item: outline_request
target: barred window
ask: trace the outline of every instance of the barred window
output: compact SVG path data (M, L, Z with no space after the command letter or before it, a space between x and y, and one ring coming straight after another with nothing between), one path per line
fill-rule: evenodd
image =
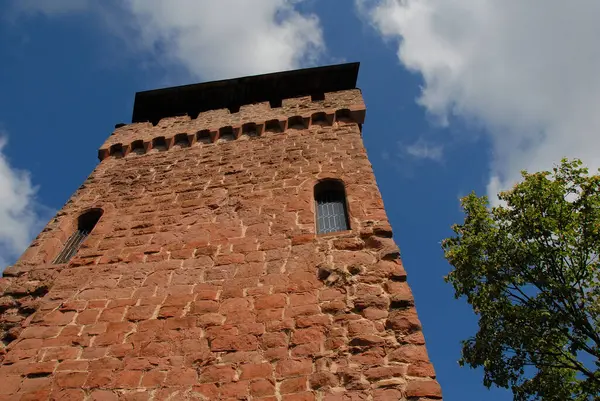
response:
M81 215L78 219L77 228L73 234L68 239L59 255L54 259L53 263L56 264L68 263L70 260L77 252L84 241L91 232L104 212L100 209L93 209Z
M342 182L334 180L327 180L319 182L315 187L314 192L317 227L317 233L321 234L349 230L349 222L346 203L345 191Z

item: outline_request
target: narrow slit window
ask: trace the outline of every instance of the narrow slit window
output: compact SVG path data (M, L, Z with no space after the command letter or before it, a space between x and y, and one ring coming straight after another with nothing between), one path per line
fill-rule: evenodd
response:
M102 209L93 209L81 215L78 219L77 228L73 234L68 239L59 255L54 259L53 264L59 264L68 263L72 257L76 254L82 244L98 222L103 213Z
M314 192L316 216L317 232L319 234L329 233L349 230L349 222L346 203L346 199L344 187L340 181L332 180L327 180L318 183L315 187Z

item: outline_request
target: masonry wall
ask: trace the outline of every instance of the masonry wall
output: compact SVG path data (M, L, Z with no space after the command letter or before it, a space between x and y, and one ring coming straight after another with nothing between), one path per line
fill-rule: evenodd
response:
M281 108L272 109L266 104L243 106L238 114L220 110L200 114L198 118L181 117L162 120L158 125L134 124L117 129L100 150L101 163L0 282L0 334L5 345L0 354L0 400L183 400L261 400L265 401L422 400L441 399L441 392L429 360L405 272L360 135L364 106L359 90L329 93L320 102L307 98L285 99ZM322 178L342 179L346 188L351 231L316 236L313 187ZM103 208L103 217L68 265L50 264L74 229L77 216L91 208ZM164 137L168 150L153 148L153 138ZM133 142L142 141L144 150L134 150ZM208 130L210 144L197 134ZM174 139L184 133L188 144ZM280 133L271 121L278 121Z

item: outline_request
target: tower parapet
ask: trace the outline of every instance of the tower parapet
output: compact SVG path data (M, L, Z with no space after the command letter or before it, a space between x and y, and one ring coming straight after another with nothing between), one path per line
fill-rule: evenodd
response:
M165 147L169 149L178 144L189 146L219 142L220 139L229 140L259 137L271 133L281 133L289 129L305 129L342 122L352 121L359 124L364 124L366 108L359 88L323 94L324 100L316 100L310 96L301 96L296 98L280 99L281 107L272 107L269 101L241 106L238 112L233 113L226 108L201 112L194 118L187 116L162 117L155 125L150 122L140 122L118 127L99 149L99 159L101 160L112 155L127 155L138 149L143 149L143 153L152 150L154 138L164 138Z

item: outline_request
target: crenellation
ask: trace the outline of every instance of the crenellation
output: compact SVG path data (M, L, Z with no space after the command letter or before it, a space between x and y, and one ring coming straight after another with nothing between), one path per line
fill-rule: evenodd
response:
M156 126L158 128L163 129L167 129L183 125L192 120L191 116L185 115L184 116L180 116L166 117L160 120Z
M258 115L263 115L271 112L271 106L269 102L262 102L260 103L250 104L241 106L239 111L240 115L240 121L243 122L251 121Z
M332 124L339 110L346 110L351 116L344 116L362 124L364 120L364 103L359 90L349 90L332 93L326 93L324 100L313 101L310 96L282 100L282 107L272 108L268 102L242 106L239 112L233 114L227 109L213 110L201 113L194 119L189 116L166 117L160 120L155 127L150 123L136 123L118 128L113 133L101 147L98 153L99 159L103 160L110 155L110 147L119 143L125 148L130 148L132 142L140 140L150 143L156 136L164 136L167 140L171 140L173 136L184 131L189 135L202 130L208 130L212 132L211 137L212 142L218 141L218 132L227 127L238 130L235 134L236 139L240 137L246 124L264 125L264 131L256 131L258 136L275 128L274 120L279 121L280 131L285 131L289 125L288 120L303 118L305 127L309 127L313 124L312 119L313 114L326 113L326 121ZM322 124L324 120L317 120L316 124ZM196 142L191 141L192 146Z

